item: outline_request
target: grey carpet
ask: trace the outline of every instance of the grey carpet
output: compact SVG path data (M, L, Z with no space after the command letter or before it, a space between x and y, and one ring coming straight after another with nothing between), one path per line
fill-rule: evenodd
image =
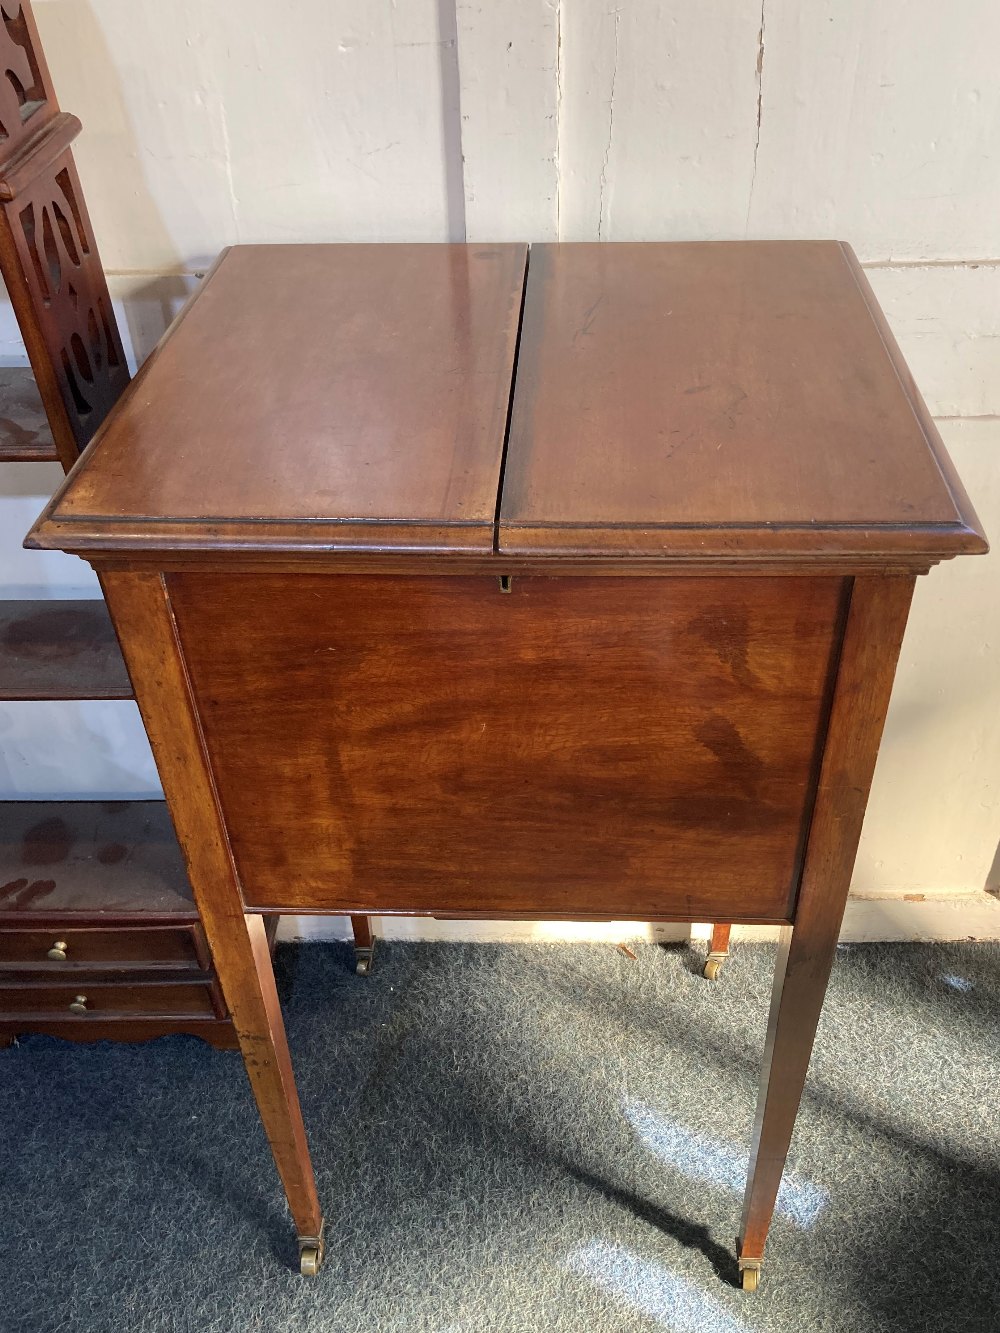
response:
M173 1038L137 1047L77 1047L34 1036L0 1057L0 1329L201 1333L308 1330L324 1333L451 1333L667 1330L681 1332L1000 1330L1000 1139L997 1104L1000 1040L1000 946L852 946L839 952L760 1291L752 1298L737 1290L732 1256L774 953L765 946L739 946L715 986L700 980L693 951L639 945L635 962L610 946L385 944L371 979L354 977L345 946L283 947L277 960L293 1054L327 1220L329 1260L316 1281L296 1275L293 1235L238 1055L214 1052L193 1038Z

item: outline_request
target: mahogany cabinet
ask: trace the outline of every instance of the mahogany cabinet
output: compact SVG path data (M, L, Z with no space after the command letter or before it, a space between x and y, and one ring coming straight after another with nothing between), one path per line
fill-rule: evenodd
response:
M229 249L117 406L28 541L80 554L99 569L174 817L199 909L299 1235L303 1272L322 1262L322 1221L264 934L264 912L388 913L778 923L783 927L739 1247L744 1286L754 1288L835 948L914 578L942 559L987 549L979 526L850 249L832 241L682 244L493 246L248 246Z

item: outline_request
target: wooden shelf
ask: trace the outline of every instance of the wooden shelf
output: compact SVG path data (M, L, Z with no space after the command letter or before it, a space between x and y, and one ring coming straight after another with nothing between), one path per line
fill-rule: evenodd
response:
M0 368L0 461L59 461L46 414L31 369L27 367Z
M164 801L137 800L124 802L64 801L0 801L0 926L43 924L50 918L130 923L141 913L145 924L167 924L198 919L183 860Z
M132 699L132 689L105 603L100 599L64 601L0 601L0 700L101 699Z

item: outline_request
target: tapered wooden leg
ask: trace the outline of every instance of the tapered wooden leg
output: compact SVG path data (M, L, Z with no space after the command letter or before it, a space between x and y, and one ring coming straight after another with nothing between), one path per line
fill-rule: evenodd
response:
M740 1270L759 1269L810 1060L815 1034L836 950L836 934L828 931L818 940L806 925L782 928L775 976L739 1243Z
M913 584L912 577L857 578L853 581L803 871L792 925L782 927L737 1258L745 1290L756 1290L765 1244L798 1109L839 934Z
M231 929L225 975L219 974L229 1002L245 1066L285 1192L302 1249L304 1243L313 1242L321 1249L322 1217L274 977L270 949L261 915L245 915L245 935L238 949L247 956L234 968L235 934Z
M711 981L716 979L723 963L728 956L730 945L731 925L727 923L717 923L713 925L709 955L703 968L703 976Z
M354 939L355 969L359 975L368 975L373 965L375 945L376 941L372 929L372 919L366 915L351 915L351 922Z
M302 1273L316 1274L323 1259L322 1217L276 989L264 918L245 911L236 870L193 707L165 583L161 574L110 572L104 578L105 591L181 845L216 971L233 1020L245 1065L298 1235Z

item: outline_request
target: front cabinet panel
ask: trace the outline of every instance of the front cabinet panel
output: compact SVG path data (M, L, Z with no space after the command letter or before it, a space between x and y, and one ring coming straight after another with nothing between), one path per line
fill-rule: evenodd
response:
M792 912L848 584L831 577L657 578L516 577L505 593L495 577L203 573L169 575L170 596L247 906L255 910L413 912L507 916L780 920Z

